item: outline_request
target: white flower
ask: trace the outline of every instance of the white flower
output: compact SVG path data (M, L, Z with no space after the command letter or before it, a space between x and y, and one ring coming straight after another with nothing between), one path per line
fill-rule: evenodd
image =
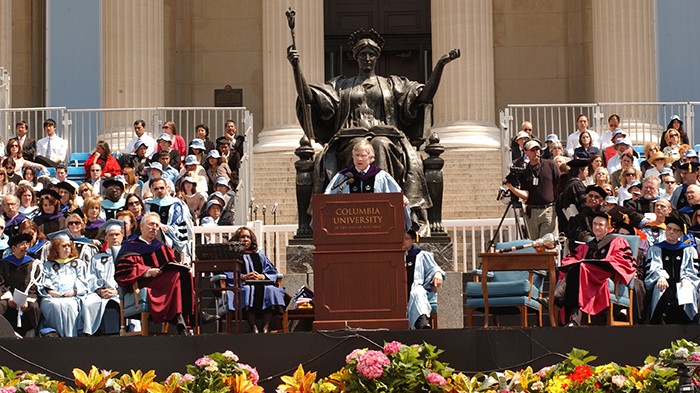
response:
M681 347L677 349L674 354L675 357L680 359L684 359L688 357L690 353L688 349L684 347Z
M535 391L543 390L544 386L544 383L540 381L536 381L538 382L533 383L531 387L532 390Z
M229 350L226 350L222 355L224 358L237 362L239 361L239 357Z

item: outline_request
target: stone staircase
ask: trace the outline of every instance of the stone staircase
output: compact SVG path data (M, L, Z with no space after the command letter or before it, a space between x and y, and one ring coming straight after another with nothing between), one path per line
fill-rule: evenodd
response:
M443 219L500 218L505 206L496 200L497 190L501 183L500 157L497 150L453 149L447 149L442 156L445 160L444 176L445 186L443 209ZM272 153L259 153L254 155L254 181L253 190L254 204L260 206L257 219L262 219L261 207L267 205L267 223L272 224L271 210L274 203L278 203L277 224L293 224L297 223L296 206L295 174L294 163L297 159L293 152L285 153L274 152Z

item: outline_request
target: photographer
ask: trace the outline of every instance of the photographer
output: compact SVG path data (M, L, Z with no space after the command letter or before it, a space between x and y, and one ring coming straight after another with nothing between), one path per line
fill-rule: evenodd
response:
M541 146L539 141L532 139L525 144L525 156L529 161L519 170L513 171L506 177L505 185L513 195L525 201L525 216L530 238L537 239L548 233L557 233L556 216L554 211L555 191L560 176L560 172L554 161L541 159ZM524 160L518 160L515 164L524 163Z

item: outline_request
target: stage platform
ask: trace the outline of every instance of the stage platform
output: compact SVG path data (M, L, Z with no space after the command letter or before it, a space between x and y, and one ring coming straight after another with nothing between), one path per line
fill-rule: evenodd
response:
M561 361L559 354L566 354L573 347L585 349L598 356L596 363L612 361L622 364L641 365L648 354L656 355L660 349L668 347L671 341L682 338L697 342L700 340L700 325L558 328L481 328L410 331L341 331L308 333L223 335L131 337L90 337L22 340L0 339L0 365L37 372L46 372L27 362L32 362L70 378L74 366L86 370L92 365L125 373L131 369L156 370L158 380L163 380L173 371L185 372L185 364L191 364L199 357L212 352L230 350L237 354L242 362L258 368L264 390L271 393L280 382L279 376L290 373L302 362L305 370L318 371L319 377L325 376L341 367L347 354L356 348L375 348L387 341L397 340L407 344L426 342L446 351L439 357L456 369L470 373L504 368L519 369L531 365L535 369Z
M92 365L125 373L131 369L156 370L159 380L163 380L173 371L185 372L185 366L205 354L230 349L240 357L241 362L257 367L265 391L272 392L280 382L279 375L289 374L302 362L305 370L318 371L318 376L325 376L341 367L347 354L355 348L375 348L387 341L397 340L407 344L426 342L446 351L439 357L456 369L472 373L479 371L486 372L498 369L519 369L531 365L535 369L558 362L573 347L585 349L598 356L597 363L612 361L622 364L642 365L647 354L656 355L660 349L668 347L673 340L684 338L696 342L700 341L700 325L676 325L670 326L596 327L568 328L525 328L457 329L410 331L342 331L307 333L218 335L211 334L189 337L184 336L41 338L20 340L0 339L0 365L36 372L46 372L28 362L31 362L69 378L74 367L86 370Z

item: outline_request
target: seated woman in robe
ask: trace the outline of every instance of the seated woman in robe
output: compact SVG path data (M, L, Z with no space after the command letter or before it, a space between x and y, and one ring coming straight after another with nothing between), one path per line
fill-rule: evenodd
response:
M258 333L259 329L256 323L256 313L262 313L263 321L263 333L269 332L269 326L274 312L279 312L285 306L284 297L284 290L276 286L277 277L278 273L268 258L258 248L257 238L252 230L246 227L241 227L234 233L232 241L244 242L245 252L243 256L243 265L241 273L241 282L242 308L246 313L247 320L253 332ZM235 310L236 302L233 291L228 291L227 296L229 310ZM233 285L233 278L232 273L227 273L229 285ZM273 284L265 283L255 284L255 281L271 281Z
M690 238L686 236L687 232L686 227L682 219L674 215L669 215L665 221L666 225L665 240L651 247L648 253L649 267L645 281L647 291L653 291L651 300L650 319L650 324L692 323L697 320L698 309L697 304L697 293L700 282L697 271L692 263L698 256ZM680 303L679 298L679 283L680 291L687 292L690 298L688 302Z
M26 220L20 225L20 234L28 234L31 238L29 243L28 256L35 259L45 260L46 255L44 255L43 250L44 246L47 241L47 237L41 230L34 221Z
M91 312L81 300L88 294L89 279L88 266L86 262L78 259L78 252L68 237L64 235L58 237L51 242L51 246L47 261L43 263L42 277L39 287L39 293L42 298L40 306L44 320L44 326L55 329L57 334L62 337L72 337L82 334L84 314Z
M60 209L60 195L55 190L45 189L39 192L39 214L34 220L44 234L48 234L62 230L66 228L65 218Z

